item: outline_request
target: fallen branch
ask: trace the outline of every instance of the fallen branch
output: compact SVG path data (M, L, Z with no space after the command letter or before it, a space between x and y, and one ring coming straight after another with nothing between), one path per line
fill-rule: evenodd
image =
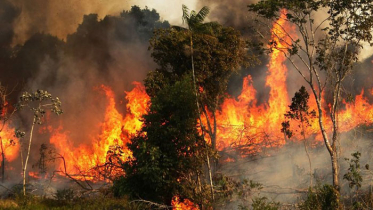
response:
M172 206L168 206L168 205L161 204L146 200L140 199L136 200L134 200L129 203L133 203L137 202L141 203L144 203L150 206L154 206L158 208L159 209L169 209L173 208Z

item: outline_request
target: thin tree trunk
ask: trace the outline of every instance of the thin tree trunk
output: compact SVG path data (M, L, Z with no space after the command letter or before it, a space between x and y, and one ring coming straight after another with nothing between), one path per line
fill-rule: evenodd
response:
M340 190L338 176L339 178L338 162L337 153L334 146L333 148L329 141L323 122L322 110L320 98L317 95L315 88L311 85L310 85L315 97L316 103L317 103L319 123L320 128L324 141L326 147L328 151L331 158L332 168L333 181L333 185L334 189L338 191ZM335 134L333 134L333 144L336 138ZM332 118L333 124L335 123Z
M339 192L340 191L339 182L339 174L338 159L337 152L333 152L333 155L331 157L332 166L333 180L333 185L335 189Z
M212 180L212 176L210 163L210 159L208 153L207 154L207 162L209 170L209 179L210 183L208 184L210 184L210 188L212 199L213 202L214 200L214 192Z
M200 113L200 108L198 100L197 86L196 83L195 72L194 67L193 42L192 35L190 35L191 54L192 66L192 73L194 89L196 99L197 111L200 123L202 133L203 141L205 141L203 124L202 121ZM212 179L211 169L209 157L208 152L207 153L207 162L209 174L210 188L212 196L212 201L214 201L214 193Z
M26 175L27 165L29 158L31 146L32 141L33 131L35 123L35 118L34 118L30 133L30 137L29 142L28 150L26 158L24 165L23 172L23 191L25 197L26 194Z
M312 187L312 165L310 155L308 151L306 138L305 133L304 125L303 120L302 114L301 116L302 130L303 137L303 141L306 154L308 158L309 164L310 180L310 187Z
M216 133L217 129L216 118L216 110L214 110L213 113L214 129L211 142L212 142L212 147L215 151L216 147L216 142L217 144L216 139Z

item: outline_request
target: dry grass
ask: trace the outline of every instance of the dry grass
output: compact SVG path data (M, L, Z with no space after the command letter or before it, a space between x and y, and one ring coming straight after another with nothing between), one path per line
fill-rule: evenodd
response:
M5 200L0 200L0 209L4 209L17 208L19 207L17 203L13 200L9 200L7 199Z

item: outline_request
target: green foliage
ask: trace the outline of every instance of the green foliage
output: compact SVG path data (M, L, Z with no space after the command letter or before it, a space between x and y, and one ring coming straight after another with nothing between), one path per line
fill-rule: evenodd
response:
M348 160L349 166L348 170L346 174L344 174L343 179L347 180L349 183L349 187L352 188L355 186L356 186L357 191L361 186L361 182L363 181L360 168L360 161L361 153L357 151L357 152L351 154L351 156L354 158L350 159L346 158L345 159L347 162Z
M238 181L232 178L225 176L222 174L216 174L214 177L214 188L216 192L215 195L215 203L218 204L228 202L244 200L255 193L261 190L262 188L262 184L255 182L254 181L245 179L241 181Z
M372 36L370 32L373 26L373 19L370 14L373 14L373 3L368 0L356 1L346 0L338 1L334 0L330 1L316 0L291 0L287 1L277 0L263 0L256 4L248 5L249 10L254 12L263 17L270 19L279 18L279 11L284 8L291 12L286 15L289 21L297 24L301 24L309 22L314 23L314 19L308 19L309 15L322 9L327 11L330 23L328 27L321 28L334 40L341 39L344 41L366 41L370 42L372 40Z
M238 181L233 178L228 177L221 174L216 174L214 178L215 200L214 204L217 209L221 209L218 207L223 207L227 208L226 206L232 203L241 203L238 205L238 209L243 210L253 209L256 210L274 210L279 209L281 203L277 202L270 201L265 197L260 196L260 192L263 188L263 185L255 181L246 179ZM251 207L247 200L252 199Z
M325 184L325 185L320 186L316 186L312 191L310 188L305 199L303 203L300 204L299 208L302 210L333 210L340 209L339 202L340 197L339 192L335 190L333 186Z
M41 90L37 90L37 91L32 93L24 92L21 96L17 105L17 108L20 110L26 107L27 107L34 113L34 117L33 124L42 124L42 120L44 117L46 113L45 107L49 107L51 111L57 115L59 115L63 113L61 109L61 103L58 97L52 99L52 95L46 91Z
M120 196L127 194L135 199L139 198L169 205L173 196L179 195L181 199L185 197L193 200L196 195L195 189L197 175L201 176L202 172L202 165L206 157L205 153L206 147L205 143L197 131L197 113L191 80L187 78L172 85L167 85L154 96L151 100L151 105L147 114L143 116L144 125L140 132L134 137L128 145L133 154L133 159L123 164L126 176L115 181L113 189L116 196Z
M132 6L130 11L123 11L120 15L120 19L118 20L118 24L125 28L131 27L135 28L138 34L137 36L129 33L124 34L121 30L118 34L120 39L128 38L133 39L139 38L146 43L151 38L154 29L161 28L169 28L170 26L167 21L162 21L157 11L153 9L151 10L146 6L144 10L137 6Z
M68 202L73 200L74 198L74 191L71 189L60 189L62 190L57 190L56 194L54 196L57 201L61 201Z
M241 65L247 65L252 63L254 59L247 55L246 44L241 38L240 33L232 28L222 26L216 23L209 25L209 30L193 31L193 46L191 46L190 34L188 30L184 30L179 28L163 29L157 30L150 42L150 48L152 51L152 56L154 60L159 66L156 71L151 73L145 81L147 88L147 93L151 96L163 87L165 84L156 79L167 80L166 84L181 80L184 75L190 73L192 69L191 52L190 48L193 47L193 56L196 80L196 86L201 90L199 94L204 105L211 109L215 110L222 101L225 96L228 80L232 73L236 72Z
M185 22L188 26L188 28L192 33L197 32L197 33L205 30L209 28L210 24L207 24L203 23L208 14L209 14L210 10L209 8L205 6L197 13L197 12L193 10L190 13L188 7L184 5L182 5L182 13L183 11L182 19L184 24Z
M280 206L280 203L276 202L268 202L268 198L264 197L257 197L253 199L252 209L255 210L278 210Z
M22 131L21 131L18 129L16 129L15 132L15 134L14 134L16 138L19 138L20 139L24 137L26 133Z

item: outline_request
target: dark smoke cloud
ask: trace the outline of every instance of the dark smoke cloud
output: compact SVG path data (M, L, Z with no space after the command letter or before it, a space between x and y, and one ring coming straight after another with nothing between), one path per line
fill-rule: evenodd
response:
M15 20L19 14L19 10L15 7L7 0L0 0L0 48L7 47L11 44L14 34L13 25Z
M4 77L4 75L5 69L9 69L9 67L10 63L8 62L11 55L12 54L11 49L11 45L14 35L13 25L15 20L19 14L19 10L12 5L8 0L0 0L0 77Z

